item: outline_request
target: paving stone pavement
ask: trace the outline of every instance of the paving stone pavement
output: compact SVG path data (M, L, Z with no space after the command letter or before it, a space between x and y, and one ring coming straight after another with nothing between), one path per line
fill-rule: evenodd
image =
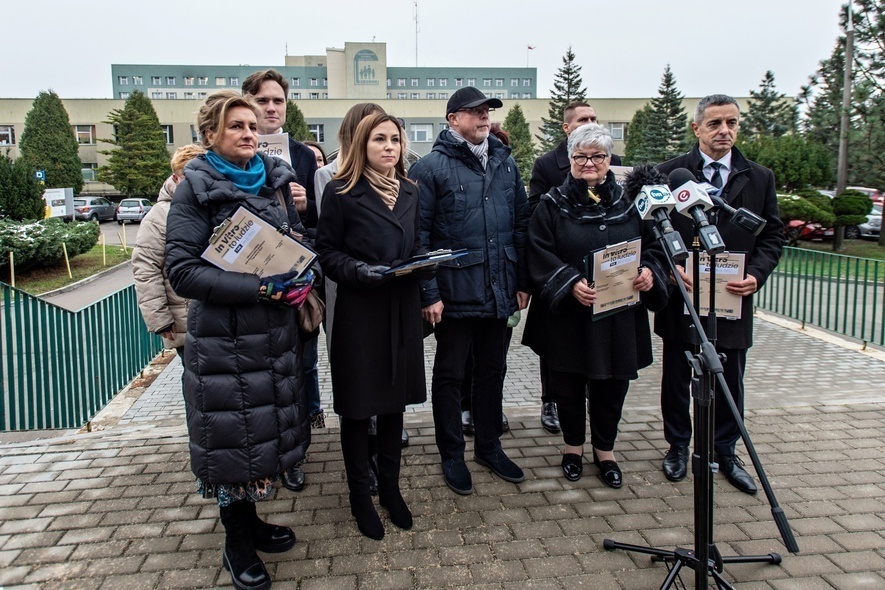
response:
M412 438L403 455L402 488L416 518L412 531L397 530L380 509L388 533L381 542L362 537L350 516L336 421L332 417L328 368L320 370L328 428L315 431L305 469L308 485L298 494L279 488L258 512L295 530L299 543L288 553L264 556L275 587L305 590L462 588L489 589L628 589L659 588L667 569L643 555L602 549L603 538L670 549L693 545L693 478L673 484L659 472L664 450L657 399L659 367L652 366L630 387L616 451L626 480L621 491L604 487L591 463L578 483L563 479L559 465L560 438L540 429L536 356L520 345L517 328L508 362L505 408L513 430L502 438L506 450L527 471L525 483L506 484L469 459L477 492L459 497L444 486L435 446L429 404L410 408L406 420ZM725 577L741 590L885 589L885 461L882 450L885 431L885 355L869 354L804 333L775 318L758 320L747 376L747 425L777 497L797 538L801 553L791 556L782 544L765 497L743 495L715 476L715 539L723 555L781 553L783 563L726 565ZM223 535L215 503L197 496L189 467L180 390L180 363L175 359L109 430L0 446L0 588L193 588L230 587L230 576L219 566ZM428 372L434 345L430 337L426 353ZM692 572L683 570L687 588L694 585Z

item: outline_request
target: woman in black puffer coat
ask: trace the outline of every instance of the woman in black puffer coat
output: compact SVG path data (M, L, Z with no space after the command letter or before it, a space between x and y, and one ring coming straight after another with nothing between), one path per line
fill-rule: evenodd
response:
M177 294L191 299L185 350L183 383L192 469L198 480L198 489L204 496L217 498L226 535L223 563L237 588L270 588L270 578L255 550L280 553L293 547L296 538L290 528L266 524L257 517L255 502L267 497L280 473L303 460L310 441L309 417L300 363L300 340L296 308L283 304L291 275L260 278L254 275L221 270L200 257L214 229L242 205L275 226L304 233L287 185L296 178L287 162L257 154L256 106L235 92L223 91L211 95L198 113L198 124L206 154L189 163L174 196L167 223L166 261L170 281Z

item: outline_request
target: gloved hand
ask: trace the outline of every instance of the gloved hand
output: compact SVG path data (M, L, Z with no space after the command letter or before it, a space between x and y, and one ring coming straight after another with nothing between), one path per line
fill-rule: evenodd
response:
M259 297L273 301L279 301L284 293L298 274L297 272L290 272L264 277L262 277L259 288Z
M365 262L360 262L355 266L356 280L360 285L373 287L381 285L388 282L394 278L393 273L385 275L381 273L389 269L389 266L381 265L370 265Z

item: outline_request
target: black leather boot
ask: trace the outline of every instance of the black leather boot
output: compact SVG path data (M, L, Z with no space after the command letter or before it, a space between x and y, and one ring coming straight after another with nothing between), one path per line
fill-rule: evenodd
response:
M296 542L296 538L294 533L291 528L268 523L261 520L257 513L256 504L252 502L247 502L247 514L251 530L252 539L256 550L268 553L280 553L285 552L292 548Z
M221 521L225 529L225 545L222 556L222 566L230 572L234 587L240 590L269 590L271 586L271 579L263 563L256 553L250 526L248 501L237 501L228 506L220 508Z
M349 498L351 509L351 513L355 518L360 532L370 538L378 540L382 539L384 535L384 528L372 501L370 493L369 441L369 420L360 420L341 417L341 437L342 449L348 486L350 491Z
M413 524L412 515L399 489L399 483L402 449L397 436L402 430L402 414L378 416L378 455L377 460L379 480L379 503L388 510L391 521L399 528L407 530L411 528Z

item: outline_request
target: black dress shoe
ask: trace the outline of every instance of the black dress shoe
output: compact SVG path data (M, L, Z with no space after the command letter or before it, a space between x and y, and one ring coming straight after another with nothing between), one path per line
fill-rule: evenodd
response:
M450 459L443 462L443 470L445 482L448 487L457 493L463 495L467 495L472 494L474 490L471 475L463 459Z
M502 432L509 432L510 428L509 421L506 415L502 413Z
M498 450L495 454L489 456L485 456L475 453L474 458L477 463L491 469L494 474L508 482L515 483L519 483L525 480L525 476L523 470L516 465L502 450Z
M594 463L599 469L599 474L602 481L608 486L617 489L622 487L622 473L616 461L600 461L594 448L593 453L593 459Z
M724 474L728 481L739 490L748 494L757 494L757 487L753 478L743 467L743 462L735 455L717 455L717 460L719 464L719 471Z
M292 491L298 492L302 491L305 485L305 476L302 470L299 466L295 466L283 472L281 478L281 482L284 487Z
M464 435L472 435L475 433L475 429L471 410L462 410L461 417L462 431Z
M552 402L546 402L542 404L541 421L543 428L550 433L559 433L561 430L556 404Z
M668 480L676 482L681 481L686 477L687 471L689 452L688 447L683 445L671 445L663 461L662 466L663 472Z
M561 464L563 473L566 479L570 481L578 481L581 477L583 469L583 463L581 455L570 453L563 454Z
M409 444L410 439L408 431L404 428L402 429L401 438L401 446L406 448Z

